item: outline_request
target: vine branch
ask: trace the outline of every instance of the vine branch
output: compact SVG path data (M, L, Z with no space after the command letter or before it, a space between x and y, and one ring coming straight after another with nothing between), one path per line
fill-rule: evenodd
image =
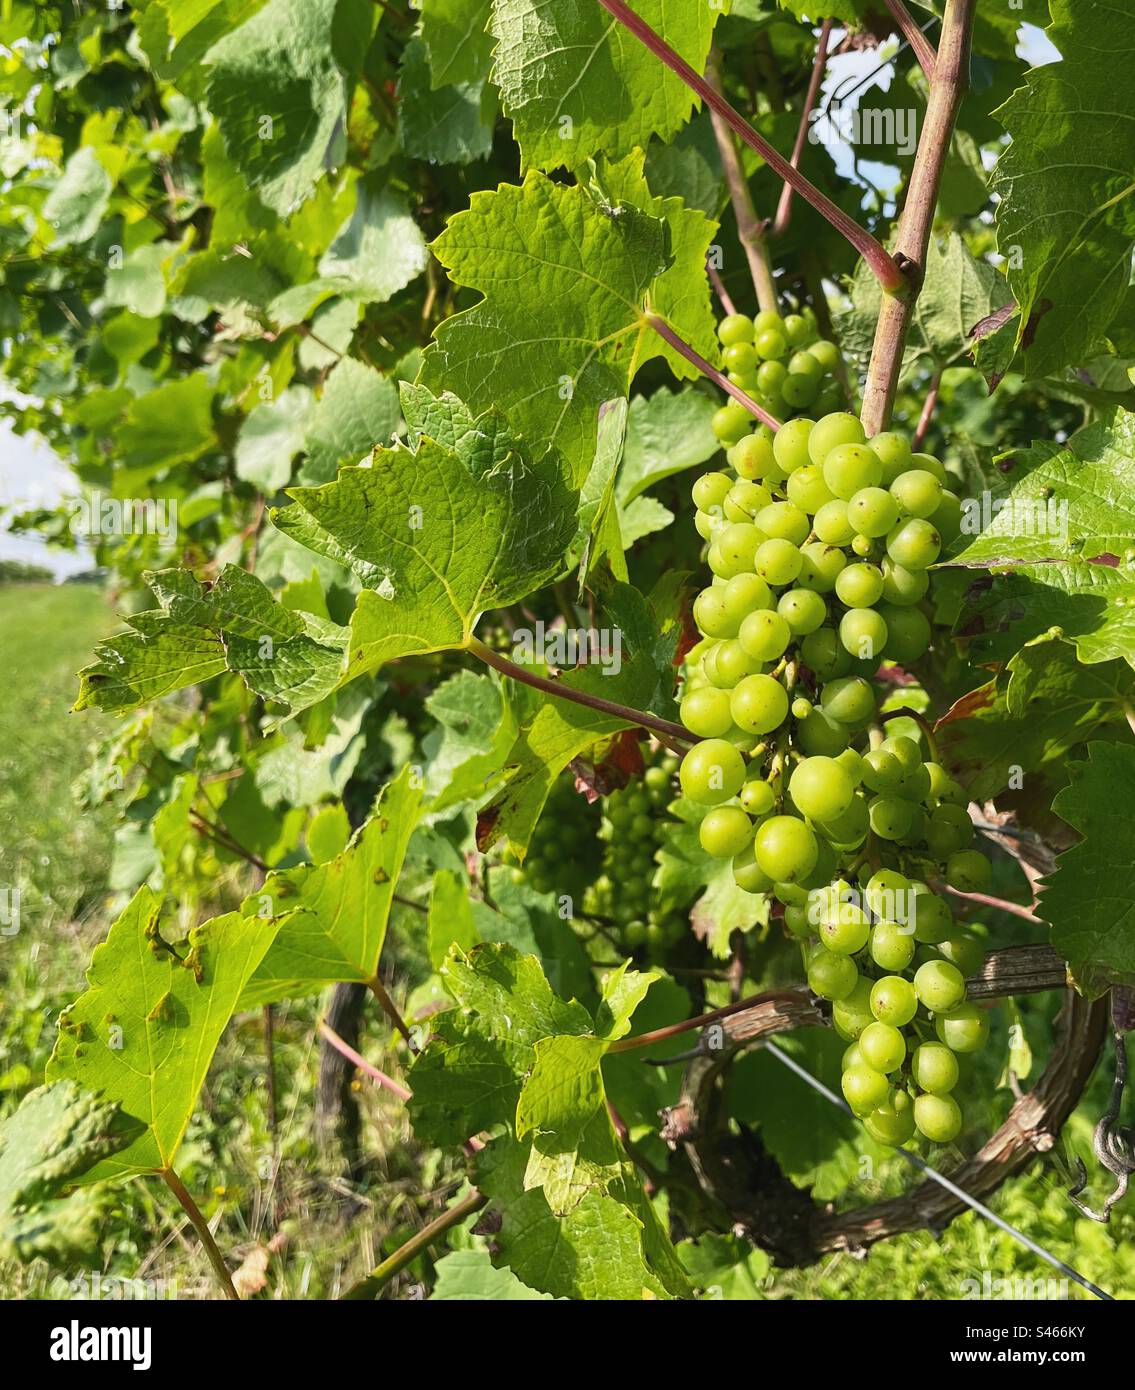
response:
M540 691L638 726L688 745L696 741L683 726L639 710L573 688L560 681L537 675L489 648L477 638L469 637L465 649L498 672Z
M971 38L976 0L947 0L942 21L942 32L924 122L895 239L895 259L908 275L908 293L902 296L887 292L883 296L863 397L862 422L868 437L888 428L915 301L920 290L943 170L961 101L968 86Z
M317 1031L333 1048L350 1061L361 1071L404 1102L408 1101L412 1095L411 1091L398 1083L367 1061L324 1021L320 1020L317 1025Z
M900 31L910 46L920 66L928 79L933 80L937 62L937 54L932 44L907 8L903 0L885 0L888 9L898 25Z
M829 42L833 21L827 18L823 23L819 37L811 75L805 97L799 126L790 162L794 169L799 169L811 122L810 117L815 107L827 62ZM773 238L783 235L790 223L794 190L791 184L786 181L781 194L776 213L769 235Z
M774 430L779 430L781 422L730 381L727 376L716 369L666 323L659 315L651 313L646 316L646 323L683 357L762 422Z
M438 1238L486 1205L488 1198L474 1190L417 1232L364 1279L347 1290L342 1296L345 1301L372 1300L392 1278L409 1264Z
M878 241L794 168L723 96L719 94L653 29L631 10L623 0L598 0L599 4L641 42L703 100L712 112L716 112L747 145L760 155L774 172L794 187L861 254L886 291L897 293L905 289L906 281L900 266Z
M240 1301L228 1269L207 1221L189 1192L173 1169L162 1169L160 1175L179 1202L198 1236L227 1298L234 1301Z

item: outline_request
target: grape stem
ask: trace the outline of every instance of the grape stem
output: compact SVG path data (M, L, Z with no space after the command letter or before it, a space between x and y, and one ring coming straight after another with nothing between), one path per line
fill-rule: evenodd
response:
M687 745L698 741L681 725L633 708L573 688L562 682L537 675L496 652L473 636L466 640L465 649L498 672L540 691L610 716L629 724L636 725Z
M921 449L926 437L938 400L942 376L942 371L938 370L934 375L930 383L929 387L912 440L912 449L917 452Z
M628 30L732 128L742 141L760 155L774 172L792 185L862 255L886 291L893 294L903 292L908 284L898 263L873 236L858 224L800 173L771 145L759 135L741 113L719 94L653 29L631 10L624 0L598 0L599 4Z
M207 1221L191 1195L173 1169L162 1169L160 1175L181 1205L200 1240L225 1295L229 1300L240 1301L229 1271Z
M932 761L940 762L934 728L927 719L920 713L909 707L900 707L882 714L880 720L884 723L892 719L901 717L910 718L918 724L926 740Z
M706 267L707 274L724 311L728 315L734 315L738 312L736 306L716 268L707 257Z
M902 0L885 0L888 9L898 25L903 36L910 46L920 66L928 79L933 80L937 63L937 52Z
M649 312L645 317L645 322L682 356L758 419L775 431L781 427L781 422L730 381L727 376L714 367L672 329L661 316Z
M958 898L985 905L1018 917L1028 922L1040 925L1046 925L1042 919L1029 909L1020 904L984 893L968 892L956 889L947 884L943 884L945 891Z
M829 43L833 22L830 18L823 22L817 45L811 76L805 97L798 129L790 162L794 169L799 169L811 122L811 116L816 104L827 63ZM769 232L770 239L784 235L790 225L794 190L791 184L785 180L775 216Z
M333 1048L350 1061L362 1072L405 1103L411 1098L412 1093L407 1089L368 1062L325 1022L321 1020L317 1023L317 1031Z
M711 108L711 121L737 225L738 236L747 257L759 308L763 311L779 312L778 298L766 241L765 224L757 215L748 181L745 175L733 130L717 109ZM706 70L706 81L718 96L723 96L720 53L713 49Z
M915 301L921 288L941 180L954 129L957 114L969 82L970 46L976 0L946 0L940 40L924 122L895 239L895 258L907 275L906 294L884 293L863 395L862 422L868 438L888 428Z

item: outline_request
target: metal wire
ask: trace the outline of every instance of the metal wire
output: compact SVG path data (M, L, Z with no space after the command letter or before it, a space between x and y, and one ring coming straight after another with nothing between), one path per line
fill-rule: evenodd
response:
M900 1146L896 1152L935 1182L1059 1271L1065 1274L1102 1301L1114 1301L1113 1297L1019 1230L998 1216L982 1203L937 1171L918 1155ZM845 1113L856 1118L846 1102L770 1040L762 1046L809 1085Z

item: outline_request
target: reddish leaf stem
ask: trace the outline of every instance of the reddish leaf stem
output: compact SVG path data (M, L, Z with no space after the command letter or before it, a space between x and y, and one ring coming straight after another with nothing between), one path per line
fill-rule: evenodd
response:
M412 1092L369 1063L324 1021L320 1020L317 1025L317 1031L333 1048L350 1061L362 1072L405 1103L411 1098Z
M711 262L707 259L706 267L708 276L722 307L727 315L733 315L737 313L735 304L728 292L720 275Z
M811 115L815 107L827 62L829 42L833 21L827 18L823 23L819 37L811 75L805 97L798 130L790 162L794 170L799 168L811 124ZM774 238L783 234L790 224L794 190L791 184L785 181L769 236Z
M938 56L935 49L902 0L885 0L888 9L898 25L903 36L909 44L927 78L933 80Z
M780 429L781 422L730 381L727 376L715 368L683 339L657 314L647 314L646 319L647 324L682 356L758 419L775 431Z
M941 369L933 375L922 409L912 441L912 448L916 451L920 450L927 434L938 400L942 375Z
M774 990L751 996L705 1014L641 1034L620 1039L610 1045L608 1052L613 1053L648 1047L690 1031L701 1028L764 1003L779 1000L795 1001L799 998L800 990Z
M715 112L724 119L741 140L761 156L773 171L792 185L865 259L885 290L895 294L904 290L906 282L900 267L879 242L802 175L772 146L754 130L751 124L662 38L621 0L597 0L601 5L703 100Z

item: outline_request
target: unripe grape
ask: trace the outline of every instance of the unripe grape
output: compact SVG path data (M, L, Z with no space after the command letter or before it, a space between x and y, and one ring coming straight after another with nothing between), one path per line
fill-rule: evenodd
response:
M882 573L877 566L860 562L847 565L836 578L835 589L838 598L850 608L871 608L882 596L883 585Z
M985 957L985 945L981 939L963 932L958 932L947 938L937 947L942 955L958 968L963 977L970 977L978 974L984 965Z
M714 684L726 689L731 689L747 676L757 674L761 663L752 657L737 640L727 640L718 644L712 654L713 660L711 667L702 663Z
M916 517L897 525L887 536L887 552L894 561L905 568L913 570L925 570L937 560L941 549L941 536L930 522Z
M931 637L930 623L918 608L881 605L878 610L887 625L887 640L884 652L886 658L901 665L908 665L920 659L929 648Z
M718 531L715 540L722 562L716 572L724 578L729 578L742 573L753 571L755 558L764 538L762 533L753 523L728 523Z
M840 548L818 541L813 541L801 546L802 565L798 580L799 587L809 589L819 593L831 592L846 563L846 556Z
M848 956L836 954L824 949L812 957L807 970L807 981L812 992L822 998L832 1001L842 999L851 993L859 977L855 966Z
M949 481L949 476L944 465L936 456L920 452L911 454L910 468L929 472L934 477L945 487Z
M941 504L943 489L941 482L931 473L922 469L911 469L899 475L890 485L890 493L898 507L909 517L930 518Z
M729 372L741 375L748 375L756 372L758 361L757 354L752 344L747 342L740 342L726 347L722 353L722 360Z
M965 982L959 970L947 960L931 960L919 967L914 976L914 988L919 1000L930 1012L947 1012L963 1001L965 996Z
M696 511L694 520L695 528L703 540L710 540L715 532L724 522L723 514L719 512L711 512Z
M896 1028L888 1024L873 1022L865 1028L858 1041L861 1057L867 1065L884 1074L894 1072L900 1068L906 1056L906 1044L902 1033Z
M888 972L895 973L905 970L913 959L915 948L913 935L904 931L899 923L887 920L877 922L872 931L869 947L871 957L880 968Z
M788 342L782 333L775 330L770 330L758 333L755 342L755 347L760 357L765 360L778 360L786 355L788 351Z
M729 452L729 462L742 479L751 480L762 478L777 471L773 452L772 433L768 426L762 425L759 429L743 437Z
M844 725L855 727L869 721L876 713L875 694L869 682L861 677L850 676L837 678L825 684L821 692L821 703L824 710Z
M734 722L742 729L758 735L772 732L780 726L788 716L788 695L783 685L771 676L760 674L752 674L742 679L733 690L731 697L731 709Z
M759 389L766 394L774 394L779 393L788 374L787 368L780 362L769 360L761 363L757 371L757 381Z
M864 895L869 907L876 916L902 923L908 915L912 893L910 881L895 870L883 868L873 873L866 886Z
M723 501L723 508L725 519L731 522L742 522L753 521L759 511L771 503L771 495L766 487L754 481L743 479L730 488Z
M713 738L725 736L733 726L729 695L725 690L707 686L691 692L683 697L680 708L681 719L685 727L700 738Z
M693 604L693 614L695 622L702 633L708 637L720 639L735 636L740 625L739 621L735 621L725 600L724 586L710 586L699 594Z
M800 417L786 423L776 434L773 443L774 456L779 467L785 475L789 475L809 462L809 441L815 422L805 417Z
M744 781L745 765L741 754L729 743L721 739L707 739L697 744L687 752L682 762L679 775L683 794L697 804L714 806L729 800L736 795Z
M905 735L891 735L884 740L881 746L884 750L892 754L899 762L905 775L916 772L922 764L921 750L917 741Z
M872 559L877 558L877 544L871 538L857 534L852 537L851 548L854 554L863 559Z
M754 519L756 525L766 538L776 538L788 540L797 546L801 545L809 534L810 528L807 515L792 502L774 502L761 510Z
M835 500L823 477L822 468L818 465L810 463L795 470L789 477L786 488L790 501L808 514L814 516L824 505Z
M755 843L756 859L762 870L777 882L793 883L807 876L815 865L818 855L818 848L815 835L803 821L793 816L780 815L768 818L758 827Z
M903 768L894 755L882 748L870 750L864 754L864 765L863 782L868 789L878 794L884 794L892 792L899 786L904 776Z
M952 492L948 490L943 493L940 505L929 519L932 526L938 531L944 543L952 542L961 533L962 507L960 499Z
M988 1015L972 1003L964 1003L959 1005L948 1014L938 1014L935 1018L935 1029L939 1039L955 1053L969 1053L979 1050L988 1038L989 1028Z
M738 630L744 618L754 610L771 608L773 601L768 585L754 572L746 572L730 578L724 585L716 586L721 592L723 602L731 620L736 620Z
M865 434L858 417L846 412L836 412L823 417L814 425L809 438L809 452L812 462L822 466L829 453L838 446L847 444L858 445L864 442Z
M795 741L800 750L810 756L835 756L848 746L849 736L846 727L823 709L815 706L806 718L796 720Z
M884 1104L863 1118L864 1126L876 1142L897 1148L908 1142L913 1135L915 1126L912 1100L904 1091L896 1090Z
M797 697L791 702L790 711L794 719L806 719L811 712L812 708L810 701L805 697Z
M899 520L899 506L890 493L880 487L865 487L856 492L848 502L848 517L857 534L870 538L876 538L887 534Z
M913 1108L915 1124L919 1131L932 1142L944 1144L952 1141L960 1131L962 1120L960 1109L952 1096L927 1093L916 1097Z
M822 505L814 517L813 528L818 539L829 545L842 546L849 544L855 533L848 514L848 503L839 498Z
M882 598L891 605L907 607L917 603L924 597L929 587L929 575L926 571L909 570L898 564L887 555L882 560L883 590Z
M752 319L745 315L739 314L731 314L723 318L718 325L717 331L720 342L725 346L730 346L737 343L752 342L754 337L754 324Z
M838 347L835 343L828 340L820 339L808 346L806 350L815 357L825 371L831 374L835 371L841 360L841 355Z
M845 902L840 904L818 923L819 935L827 949L837 954L849 957L858 953L867 943L870 933L869 921L865 913L853 903Z
M765 309L759 311L754 320L754 327L756 334L769 331L785 332L785 325L782 316L774 309Z
M783 593L777 605L777 612L784 618L793 634L799 636L810 634L822 626L827 616L827 607L821 596L814 591L802 588L796 588Z
M913 885L915 940L921 944L937 945L949 935L953 926L953 919L949 909L943 899L922 885Z
M820 828L827 839L843 851L857 848L866 838L869 828L867 806L863 799L856 796L840 816L821 822Z
M850 654L859 660L876 661L880 660L889 635L886 621L878 611L870 608L851 608L843 616L840 622L839 633L841 641Z
M854 795L854 783L838 763L828 757L807 757L795 766L789 782L789 791L795 804L803 814L814 820L826 821L842 814L849 806Z
M715 412L712 421L713 433L723 443L729 445L736 444L746 434L750 432L754 418L747 409L738 402L731 400Z
M734 880L742 890L753 893L768 893L774 885L772 879L761 870L755 859L752 845L749 845L737 855L733 862Z
M868 443L882 463L884 483L888 485L903 472L911 467L912 455L910 444L904 437L896 432L884 432L873 437Z
M794 409L802 409L811 406L819 394L819 380L809 375L790 372L784 383L782 390L783 397L787 405Z
M842 444L831 450L823 460L823 473L825 482L836 497L848 501L862 489L877 487L882 477L882 467L878 459L865 444Z
M807 343L812 336L812 329L807 319L797 314L788 314L784 320L784 332L790 344L797 347Z
M766 609L758 609L747 616L740 625L737 639L743 650L753 659L761 662L775 660L783 654L791 639L791 630L786 620L779 612Z
M913 984L900 976L888 975L877 980L871 988L870 1001L871 1012L878 1021L897 1027L905 1026L913 1019L917 1010L918 1000Z
M696 507L705 512L722 505L733 484L728 475L720 472L710 472L698 477L693 486L691 492Z
M839 1035L846 1040L857 1040L865 1029L874 1019L870 1005L871 981L860 975L853 990L844 999L834 1002L832 1010L832 1023Z
M739 794L739 801L744 810L754 817L761 818L771 811L775 803L775 795L771 786L763 780L753 779L743 785Z
M770 584L776 587L784 587L794 582L799 575L803 564L803 558L797 546L785 539L775 538L766 541L757 548L754 563L756 572Z
M914 1050L911 1061L911 1074L916 1084L924 1091L934 1093L946 1093L952 1091L959 1077L959 1066L954 1052L941 1042L926 1042Z
M854 1113L865 1117L885 1102L890 1094L890 1086L884 1074L868 1066L860 1064L846 1069L841 1076L841 1086L845 1099Z
M961 807L950 805L941 805L930 814L927 828L926 845L934 857L940 861L945 861L953 854L968 847L972 842L974 834L973 824L967 812Z
M754 833L753 823L745 812L738 807L720 806L709 811L699 826L699 840L704 851L712 857L733 859L749 845Z
M850 666L851 659L835 631L827 627L821 627L805 637L800 648L801 656L805 664L822 683L846 673ZM799 713L796 718L806 717L806 713Z
M963 892L983 892L989 887L991 880L991 865L989 859L979 851L970 849L958 851L950 856L946 865L946 880L950 887Z

